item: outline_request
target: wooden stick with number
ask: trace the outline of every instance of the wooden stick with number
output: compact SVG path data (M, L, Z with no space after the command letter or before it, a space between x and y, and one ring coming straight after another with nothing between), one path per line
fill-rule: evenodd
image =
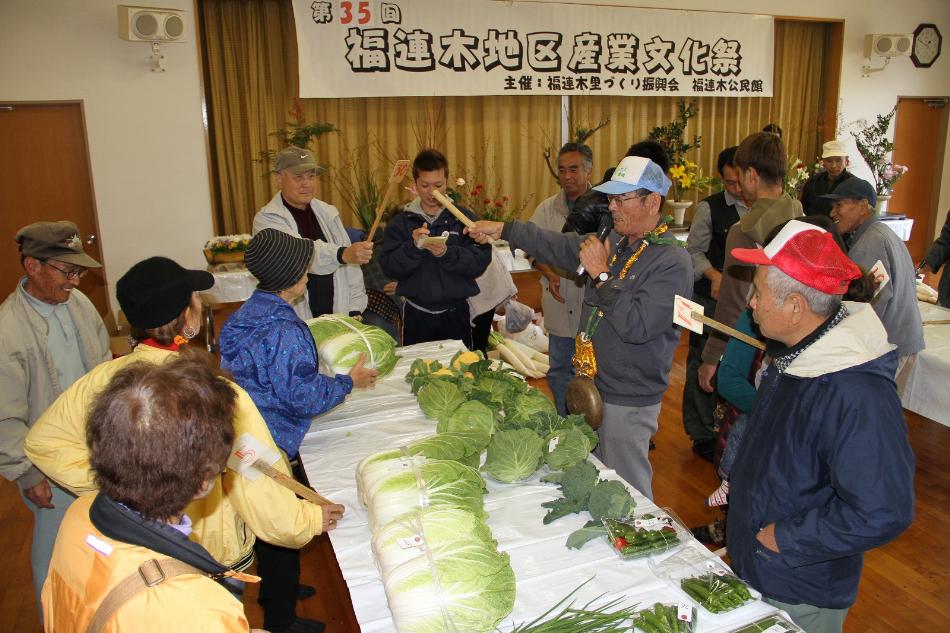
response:
M258 459L252 463L252 467L260 472L301 497L317 505L325 506L334 504L333 502L320 495L315 491L299 482L268 464L264 460Z
M406 159L400 159L395 162L392 173L389 179L383 196L377 206L373 223L366 239L371 242L377 229L386 206L399 181L404 178L410 165L410 161Z
M458 209L450 199L439 191L437 190L432 191L434 197L460 221L464 225L469 228L474 227L474 222Z
M713 329L737 339L758 349L765 350L765 343L733 328L693 310L691 317L703 323Z

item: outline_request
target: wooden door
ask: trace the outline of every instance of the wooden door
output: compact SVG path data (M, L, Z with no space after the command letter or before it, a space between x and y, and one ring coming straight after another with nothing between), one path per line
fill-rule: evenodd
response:
M100 245L84 119L81 102L17 103L0 103L0 137L3 149L0 153L0 243L0 296L7 296L23 273L17 246L13 239L19 228L38 221L70 220L76 224L85 243L85 252L103 264ZM90 269L81 281L80 288L93 302L102 316L109 311L104 269Z
M939 184L938 166L942 163L937 151L942 151L941 125L947 110L944 99L905 98L901 97L898 102L894 136L893 163L909 166L909 170L894 188L894 193L888 207L888 212L904 214L915 220L910 239L906 244L914 263L920 263L932 241L937 210L937 188Z

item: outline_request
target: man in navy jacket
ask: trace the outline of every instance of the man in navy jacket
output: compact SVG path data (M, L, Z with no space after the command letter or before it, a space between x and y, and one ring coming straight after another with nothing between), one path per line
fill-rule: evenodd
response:
M449 169L447 160L440 152L430 149L419 153L413 161L413 176L418 196L387 223L380 262L384 274L397 281L396 294L405 297L403 339L404 345L444 339L459 339L471 350L473 344L467 298L479 293L476 280L490 264L492 254L490 245L480 245L463 233L464 224L441 205L432 192L436 190L445 195ZM474 221L478 218L467 209L459 209Z
M865 551L881 546L901 534L913 520L914 460L894 379L898 356L872 306L840 301L850 282L861 274L826 231L792 219L764 249L733 249L735 258L757 265L750 304L772 360L764 375L730 482L729 550L735 570L771 603L785 610L809 633L840 632L848 609L855 601Z

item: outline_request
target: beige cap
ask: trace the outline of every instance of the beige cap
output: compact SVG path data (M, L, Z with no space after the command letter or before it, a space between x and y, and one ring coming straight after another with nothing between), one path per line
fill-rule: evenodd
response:
M848 157L848 153L844 142L836 139L823 144L822 149L822 159L834 157Z

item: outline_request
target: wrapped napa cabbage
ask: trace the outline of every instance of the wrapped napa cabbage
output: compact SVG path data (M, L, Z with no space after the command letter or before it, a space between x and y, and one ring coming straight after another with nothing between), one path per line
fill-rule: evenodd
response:
M395 352L397 342L381 328L364 324L348 316L336 314L326 314L306 322L314 338L321 366L330 374L347 374L358 361L361 353L366 353L365 367L378 369L381 377L387 375L394 368L398 358Z
M489 633L512 610L515 598L515 578L507 553L498 552L494 545L474 535L470 538L460 538L443 543L394 567L383 575L384 586L393 618L400 633L441 633L449 631L471 633Z
M371 481L369 471L364 469L362 488L363 495L368 511L368 519L371 527L385 525L397 516L422 507L452 507L466 509L477 516L484 516L483 503L485 484L477 470L458 462L445 460L427 460L420 456L413 456L412 463L402 460L383 462L384 472L373 472Z
M424 548L437 553L450 546L454 541L475 539L480 540L493 547L497 546L490 529L484 520L463 509L435 507L403 514L373 533L372 547L381 572L384 577L396 567L416 557L425 555Z

